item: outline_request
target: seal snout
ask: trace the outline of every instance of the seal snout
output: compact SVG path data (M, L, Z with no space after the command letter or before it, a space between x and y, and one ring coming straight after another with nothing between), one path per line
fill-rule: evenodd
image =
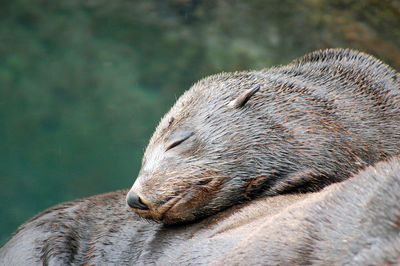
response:
M147 210L149 210L149 208L141 199L134 191L130 191L127 196L126 199L128 206L134 209Z

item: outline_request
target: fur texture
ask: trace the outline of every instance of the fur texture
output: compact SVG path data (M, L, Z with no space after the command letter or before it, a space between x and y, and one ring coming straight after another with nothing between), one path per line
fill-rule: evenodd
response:
M134 212L125 205L126 190L61 204L45 211L21 226L7 244L0 249L0 265L48 265L217 264L238 264L249 265L274 264L400 264L400 158L387 159L400 154L400 76L387 66L370 56L350 50L326 50L312 53L286 66L260 71L221 74L207 78L196 84L178 100L176 104L162 120L151 140L144 156L141 172L131 191L140 199L136 206L149 206ZM376 167L370 167L346 181L351 175L379 161ZM166 225L196 220L193 224ZM142 217L164 222L157 223Z
M329 184L344 180L354 173L376 162L400 154L400 75L386 65L371 56L351 50L333 49L314 52L299 59L286 66L251 72L224 73L202 79L183 95L161 121L150 141L144 156L141 171L131 190L149 209L135 209L139 215L169 224L188 222L214 214L228 207L259 197L295 192L317 191Z
M400 264L400 158L395 158L387 162L382 162L341 183L331 185L319 192L303 194L290 194L261 198L229 209L190 225L176 226L169 226L144 220L128 209L123 202L126 191L119 191L59 205L40 214L21 226L14 236L0 251L0 265L197 265L201 264L222 265L286 265L290 264L303 265L315 264L332 265L357 265Z

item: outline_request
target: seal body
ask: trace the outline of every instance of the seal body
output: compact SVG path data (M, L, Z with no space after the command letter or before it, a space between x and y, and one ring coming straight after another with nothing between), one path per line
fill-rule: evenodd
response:
M230 206L263 196L272 196L286 193L316 191L331 183L344 180L362 168L400 153L400 75L386 65L371 56L351 50L332 49L311 53L285 66L258 71L219 74L201 80L183 95L161 121L149 143L143 158L142 168L127 198L129 204L143 217L171 224L193 221L216 213Z
M387 159L400 153L399 74L372 57L350 50L328 50L313 53L282 67L262 71L220 74L205 79L196 84L178 100L176 104L162 120L151 140L143 158L143 164L139 176L127 197L129 205L135 208L135 213L127 207L124 198L128 191L120 191L57 205L36 216L20 227L8 243L0 249L0 265L54 265L211 264L219 265L229 263L250 265L271 264L400 264L400 158ZM378 161L384 161L357 174L351 175ZM168 225L196 220L194 224ZM322 187L344 180L319 191ZM141 217L162 221L158 223Z
M367 265L400 264L400 158L395 158L386 162L380 162L374 167L369 167L353 177L341 183L333 184L318 192L302 194L289 194L261 198L239 205L234 206L193 224L177 226L168 226L142 219L124 204L126 191L119 191L61 204L45 211L21 226L10 241L0 249L0 265L206 265L266 265L309 265L313 264L336 265Z

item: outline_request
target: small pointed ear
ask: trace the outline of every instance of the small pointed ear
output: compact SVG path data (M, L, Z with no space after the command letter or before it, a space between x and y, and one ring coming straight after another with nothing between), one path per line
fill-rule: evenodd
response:
M234 100L231 101L228 105L229 107L234 108L234 109L243 107L251 97L252 96L260 89L260 85L256 85L256 86L252 88L247 90L242 94Z

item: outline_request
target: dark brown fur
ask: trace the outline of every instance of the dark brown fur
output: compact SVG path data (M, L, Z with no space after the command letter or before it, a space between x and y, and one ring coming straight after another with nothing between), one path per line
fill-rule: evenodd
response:
M270 196L292 192L316 191L331 183L344 180L362 168L400 153L400 75L378 60L365 54L350 50L333 49L311 53L282 67L250 72L224 73L206 78L197 83L181 97L159 124L145 152L141 171L128 196L136 195L140 198L134 206L136 212L145 217L171 224L191 221L214 214L230 206L263 196Z
M59 205L40 214L21 226L14 236L0 251L0 265L197 265L201 264L222 265L307 265L312 264L335 265L357 265L400 264L400 157L387 162L381 162L375 167L370 167L354 177L344 182L330 186L320 192L304 194L281 195L273 197L266 197L233 207L191 225L169 226L143 220L125 206L124 200L125 191L119 191Z

